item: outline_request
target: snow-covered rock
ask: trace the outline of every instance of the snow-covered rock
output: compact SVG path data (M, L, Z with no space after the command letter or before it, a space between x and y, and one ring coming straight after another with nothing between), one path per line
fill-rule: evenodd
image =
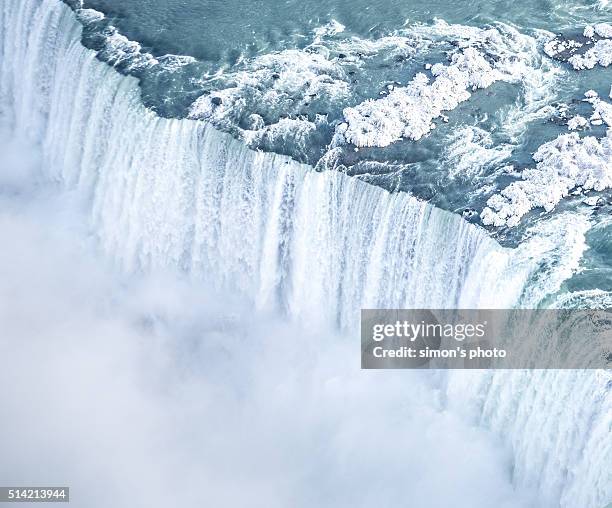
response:
M605 23L598 23L598 24L586 26L583 31L583 37L589 41L580 41L562 36L558 36L548 41L544 46L544 51L549 57L568 62L575 70L591 69L598 65L606 67L612 64L612 25Z
M575 70L591 69L598 65L606 67L612 64L612 40L604 39L595 43L594 46L583 54L576 54L570 57L568 61Z
M599 23L595 25L594 26L594 32L601 37L606 38L612 38L612 25L607 23Z
M571 130L577 130L586 127L588 124L588 120L585 118L579 115L577 115L569 120L568 123L568 129Z
M494 61L474 47L467 46L452 55L449 64L438 63L431 66L432 80L424 73L419 73L404 87L397 87L386 96L377 100L367 100L354 107L345 108L343 113L345 122L337 127L334 144L351 143L360 147L383 147L404 138L418 141L435 127L433 120L444 117L443 112L451 110L470 98L471 92L488 87L493 83L500 80L513 81L518 80L524 71L524 64L518 60L517 55L508 53ZM494 29L489 36L500 36Z
M534 159L537 163L536 167L525 170L521 175L522 180L514 182L497 194L493 195L487 202L487 206L481 214L482 221L486 225L511 227L517 225L522 217L534 208L543 208L548 213L573 190L579 187L586 191L592 190L601 191L612 187L612 129L608 129L607 136L600 141L592 136L580 138L577 133L566 134L540 146L534 155Z
M549 213L564 198L572 194L578 194L592 190L599 191L612 188L612 128L608 128L606 136L600 140L593 136L580 137L577 133L564 134L540 146L533 156L537 167L524 170L521 174L521 180L512 183L500 192L490 197L481 215L482 222L487 225L511 227L517 225L522 217L534 208L542 208ZM585 100L593 105L594 111L591 121L598 120L612 127L612 105L599 98L595 92L590 91L585 94ZM580 118L586 122L583 117L575 117L570 121Z
M601 204L604 202L603 199L597 196L590 196L592 197L585 198L582 202L585 204L589 206L596 206Z
M432 128L432 121L441 116L443 112L456 108L458 104L468 99L471 95L468 89L485 88L500 78L499 74L478 51L472 48L467 48L461 52L453 55L450 65L437 64L432 66L431 71L435 78L432 82L424 73L418 73L406 87L396 88L385 97L378 100L368 100L356 106L344 109L345 126L336 131L342 134L345 141L361 147L368 146L384 147L402 138L417 140L427 134Z

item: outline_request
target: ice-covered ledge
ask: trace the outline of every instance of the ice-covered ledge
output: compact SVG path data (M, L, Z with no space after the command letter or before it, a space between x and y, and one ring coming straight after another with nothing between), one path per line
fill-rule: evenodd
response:
M345 108L343 112L345 121L337 127L332 145L336 146L349 143L359 147L384 147L402 139L419 140L435 128L434 120L441 119L447 121L444 112L450 111L469 99L474 91L487 88L497 81L515 82L521 80L529 68L534 53L524 50L534 44L536 40L509 29L507 34L495 28L480 31L477 40L465 42L462 48L451 55L449 64L439 63L425 66L431 73L431 79L423 72L419 73L404 87L395 88L385 97L378 99L369 99L353 107Z
M608 128L605 138L600 140L593 136L580 137L577 133L564 134L540 146L532 157L537 163L535 168L526 169L521 175L522 180L512 183L500 192L490 197L481 215L483 224L499 227L504 226L512 227L517 225L522 217L535 208L542 208L547 212L552 211L561 200L572 193L580 194L587 191L601 191L612 188L612 128ZM603 100L592 90L585 94L585 101L591 103L594 111L590 119L591 123L596 125L604 123L612 127L612 105Z
M568 62L575 70L592 69L598 65L603 67L607 67L612 64L612 25L605 23L599 23L594 25L585 27L582 35L583 39L579 40L575 39L567 39L560 36L553 39L546 43L544 47L544 51L549 57ZM592 46L585 51L584 47Z
M469 99L471 95L469 91L487 87L502 77L501 73L491 66L481 54L473 48L467 48L460 53L454 54L449 65L438 64L431 66L431 73L436 78L432 81L423 73L418 73L406 87L393 89L386 97L376 100L368 100L354 107L346 108L344 112L345 122L336 129L336 139L342 136L344 141L360 147L371 146L384 147L402 138L417 140L423 137L434 127L432 121L441 116L443 112L455 109L460 103Z

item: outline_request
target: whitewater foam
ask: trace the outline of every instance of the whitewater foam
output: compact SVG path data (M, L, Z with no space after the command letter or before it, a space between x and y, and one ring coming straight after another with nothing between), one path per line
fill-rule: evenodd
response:
M370 68L377 68L388 62L395 64L413 59L418 53L426 50L432 41L411 33L391 35L371 40L357 37L341 38L335 37L344 31L341 24L333 22L313 30L313 40L302 49L287 49L241 61L235 68L219 75L213 92L202 95L190 106L189 118L205 120L245 141L250 147L290 154L302 161L309 160L305 155L306 147L318 144L324 148L329 142L329 131L333 131L339 113L343 105L348 105L359 92L360 82ZM253 123L248 120L253 115L261 116L262 122ZM385 90L394 88L397 83L387 83ZM302 135L307 131L311 132L306 140ZM309 161L315 163L321 153ZM304 144L293 145L295 141Z
M513 151L513 146L509 144L495 144L492 135L483 129L473 126L460 126L446 139L444 153L441 160L449 167L448 177L453 178L472 178L478 176L488 168L501 165L503 161L509 158Z

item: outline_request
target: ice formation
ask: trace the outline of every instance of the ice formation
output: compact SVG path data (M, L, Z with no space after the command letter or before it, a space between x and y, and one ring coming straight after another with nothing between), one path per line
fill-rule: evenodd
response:
M544 51L549 57L568 62L575 70L592 69L598 65L606 67L612 64L612 25L605 23L599 23L594 25L585 27L582 36L587 39L583 42L573 39L565 38L561 36L548 41L544 46ZM585 52L580 51L586 46L591 46Z
M485 88L502 77L477 50L468 47L460 53L453 55L450 65L446 66L441 64L433 65L431 71L435 79L431 82L424 73L418 73L408 86L395 89L387 96L378 100L368 100L356 106L344 110L345 123L337 129L336 134L344 136L344 140L359 147L372 146L384 147L402 138L418 140L428 133L433 127L433 120L441 116L442 112L451 110L470 97L469 89Z
M237 132L248 142L265 135L265 131L272 129L276 132L289 125L288 120L295 120L302 111L311 103L327 101L344 101L349 95L350 89L345 71L338 62L322 54L297 50L287 50L274 54L266 54L247 63L245 68L229 77L228 86L196 100L190 108L189 118L207 120L222 128ZM254 123L246 120L256 114L263 121ZM257 134L249 131L262 131Z
M389 36L371 40L354 37L336 37L344 27L334 22L314 30L313 42L301 50L284 50L242 62L237 70L221 75L215 84L217 91L202 96L191 105L189 118L206 120L246 141L251 147L287 153L281 146L288 146L295 137L306 140L303 135L307 130L311 140L318 139L324 147L330 143L326 133L334 132L331 147L352 143L355 147L386 146L402 138L418 140L435 128L434 120L449 121L444 112L455 108L476 90L486 88L496 81L515 81L523 78L530 72L541 71L536 39L521 34L512 28L504 25L489 29L448 24L440 19L431 24L416 24ZM381 82L380 98L367 100L354 106L352 100L361 93L355 89L361 76L366 76L384 61L392 67L426 53L433 47L449 47L447 63L424 63L425 71L416 74L408 84L397 82ZM318 122L315 117L317 113L324 113L328 117ZM311 122L309 129L302 122ZM301 131L294 134L292 126Z
M337 145L350 143L358 147L385 147L403 138L418 141L435 127L434 119L443 118L443 112L453 110L461 103L469 99L473 90L486 88L497 81L518 81L526 74L532 55L524 49L532 39L514 32L504 33L497 29L467 31L468 37L458 43L459 50L451 55L449 65L438 63L430 67L432 80L424 73L418 73L407 86L393 89L387 96L376 100L370 99L355 106L344 109L344 122L337 127L333 144Z
M593 113L590 118L591 123L598 125L605 124L612 127L612 104L609 103L601 99L596 92L591 90L586 93L584 101L590 103L593 108Z
M601 37L606 38L612 38L612 25L605 23L599 23L592 26L593 32ZM585 37L587 29L592 27L587 27L585 30Z
M544 51L548 56L552 58L561 56L565 52L570 52L582 47L584 45L577 41L569 39L562 39L554 38L545 43L544 47Z
M588 120L582 116L578 115L576 115L568 121L568 129L571 130L576 130L581 129L587 126L588 124Z
M596 42L594 46L582 55L574 55L567 60L576 70L587 69L591 69L598 65L606 67L612 64L612 40L605 39Z
M319 118L335 110L337 118L343 106L350 104L357 75L366 74L368 68L386 61L392 64L410 59L425 49L432 42L419 35L393 35L371 40L357 37L335 37L345 29L340 23L334 22L314 29L312 42L302 49L289 49L244 60L237 69L218 75L215 84L216 91L199 97L190 107L189 118L206 120L218 127L235 134L253 147L274 151L281 144L288 145L296 137L303 138L302 134L307 130L315 137L318 129L334 122L333 114L323 121ZM398 83L385 85L386 90L394 88ZM251 122L253 115L257 116L261 121ZM301 131L293 133L292 126ZM310 121L310 127L303 124Z
M482 222L486 225L511 227L517 225L522 217L534 208L542 208L548 212L573 191L602 191L612 187L612 128L608 128L605 138L600 140L593 136L580 137L577 133L564 134L540 146L533 157L537 164L535 168L526 169L521 175L521 180L512 183L500 192L490 197L481 215ZM608 126L612 126L612 106L599 98L595 92L590 91L585 94L585 100L593 105L594 112L590 122L605 122Z

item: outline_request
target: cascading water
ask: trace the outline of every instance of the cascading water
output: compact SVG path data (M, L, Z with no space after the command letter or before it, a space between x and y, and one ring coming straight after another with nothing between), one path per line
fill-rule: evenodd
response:
M516 300L531 267L526 261L521 270L506 270L512 260L512 251L502 249L482 231L451 214L444 212L402 193L392 194L336 172L319 173L286 157L249 150L243 144L199 121L162 119L141 106L137 81L120 75L79 44L79 26L69 10L52 2L32 3L21 5L21 23L12 23L14 9L5 3L6 37L4 47L25 36L27 43L3 54L3 94L11 98L15 130L40 140L48 177L91 197L92 218L104 249L118 259L127 272L162 265L176 265L211 282L236 287L259 302L286 309L290 314L312 316L325 312L346 327L361 306L506 306ZM503 287L506 301L499 301L499 287ZM24 88L18 84L21 79L30 84Z
M587 221L577 216L561 216L516 249L502 248L481 229L448 212L435 208L404 193L392 194L335 171L318 172L285 156L250 150L243 143L201 121L161 118L142 105L137 79L121 75L80 44L81 28L72 11L57 0L0 0L0 102L2 117L14 135L31 140L39 146L45 178L80 195L103 250L127 272L167 267L178 268L210 286L238 291L257 306L287 314L292 320L354 331L360 307L498 308L537 305L571 275L582 253ZM468 415L503 435L514 451L514 484L537 490L544 506L599 508L612 498L612 443L609 438L612 421L611 376L600 372L550 372L450 373L444 382L449 406L468 406ZM563 229L568 222L580 225L571 229Z

